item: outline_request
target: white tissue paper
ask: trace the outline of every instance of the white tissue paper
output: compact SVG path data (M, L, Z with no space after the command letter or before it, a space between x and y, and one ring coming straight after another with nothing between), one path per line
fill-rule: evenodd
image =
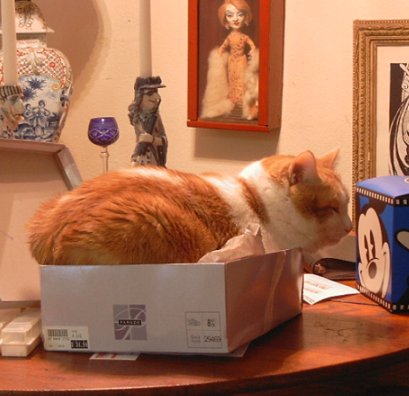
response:
M234 237L228 240L224 246L221 249L215 250L206 254L198 261L199 263L226 262L257 255L262 255L266 253L264 247L261 234L260 225L251 222L246 228L243 234Z

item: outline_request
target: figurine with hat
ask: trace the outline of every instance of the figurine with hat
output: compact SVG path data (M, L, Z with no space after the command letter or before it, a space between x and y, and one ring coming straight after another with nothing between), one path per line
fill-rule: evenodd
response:
M130 123L134 126L137 142L133 153L131 157L131 166L142 165L150 165L165 166L167 152L168 142L164 127L159 112L159 107L161 100L158 89L166 86L162 84L161 78L157 76L151 76L147 77L137 77L134 86L135 96L133 101L128 107Z

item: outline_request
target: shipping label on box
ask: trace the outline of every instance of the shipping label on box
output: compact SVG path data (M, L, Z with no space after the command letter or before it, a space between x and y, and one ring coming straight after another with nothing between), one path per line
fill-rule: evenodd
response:
M356 194L357 240L357 277L358 289L363 293L392 312L409 311L409 178L404 176L383 176L370 179L357 183Z
M47 350L126 353L135 352L183 353L199 353L216 354L229 353L300 313L302 308L302 285L303 269L300 250L295 249L223 263L127 265L113 266L41 266L41 289L42 329L44 345Z

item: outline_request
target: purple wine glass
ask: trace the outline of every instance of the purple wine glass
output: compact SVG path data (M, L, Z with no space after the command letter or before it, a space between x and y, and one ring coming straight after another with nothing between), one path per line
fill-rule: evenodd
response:
M88 130L88 137L91 142L97 145L102 147L100 155L102 159L103 163L103 173L106 173L108 170L108 159L109 155L108 150L108 146L112 144L118 140L119 136L119 130L118 125L114 117L100 117L96 118L92 118L89 123Z

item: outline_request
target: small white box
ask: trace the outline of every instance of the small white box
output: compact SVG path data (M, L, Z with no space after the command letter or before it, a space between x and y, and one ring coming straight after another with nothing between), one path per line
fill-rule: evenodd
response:
M0 308L0 344L1 342L1 331L7 324L21 313L21 310L17 308L11 309L4 309Z
M41 328L41 318L39 309L29 309L22 312L3 327L0 333L1 339L0 349L2 356L8 356L23 357L28 355L40 342Z
M30 309L25 311L24 311L8 323L1 331L1 338L3 344L23 344L30 343L32 339L38 337L41 332L41 324L40 309Z
M128 353L132 352L225 354L234 350L302 312L303 267L299 248L223 263L199 264L178 264L71 266L41 266L42 336L46 350L63 351Z
M8 343L10 344L1 344L0 349L1 347L1 355L4 357L26 357L35 349L37 345L39 345L41 341L40 335L35 338L33 338L26 343L20 344Z

